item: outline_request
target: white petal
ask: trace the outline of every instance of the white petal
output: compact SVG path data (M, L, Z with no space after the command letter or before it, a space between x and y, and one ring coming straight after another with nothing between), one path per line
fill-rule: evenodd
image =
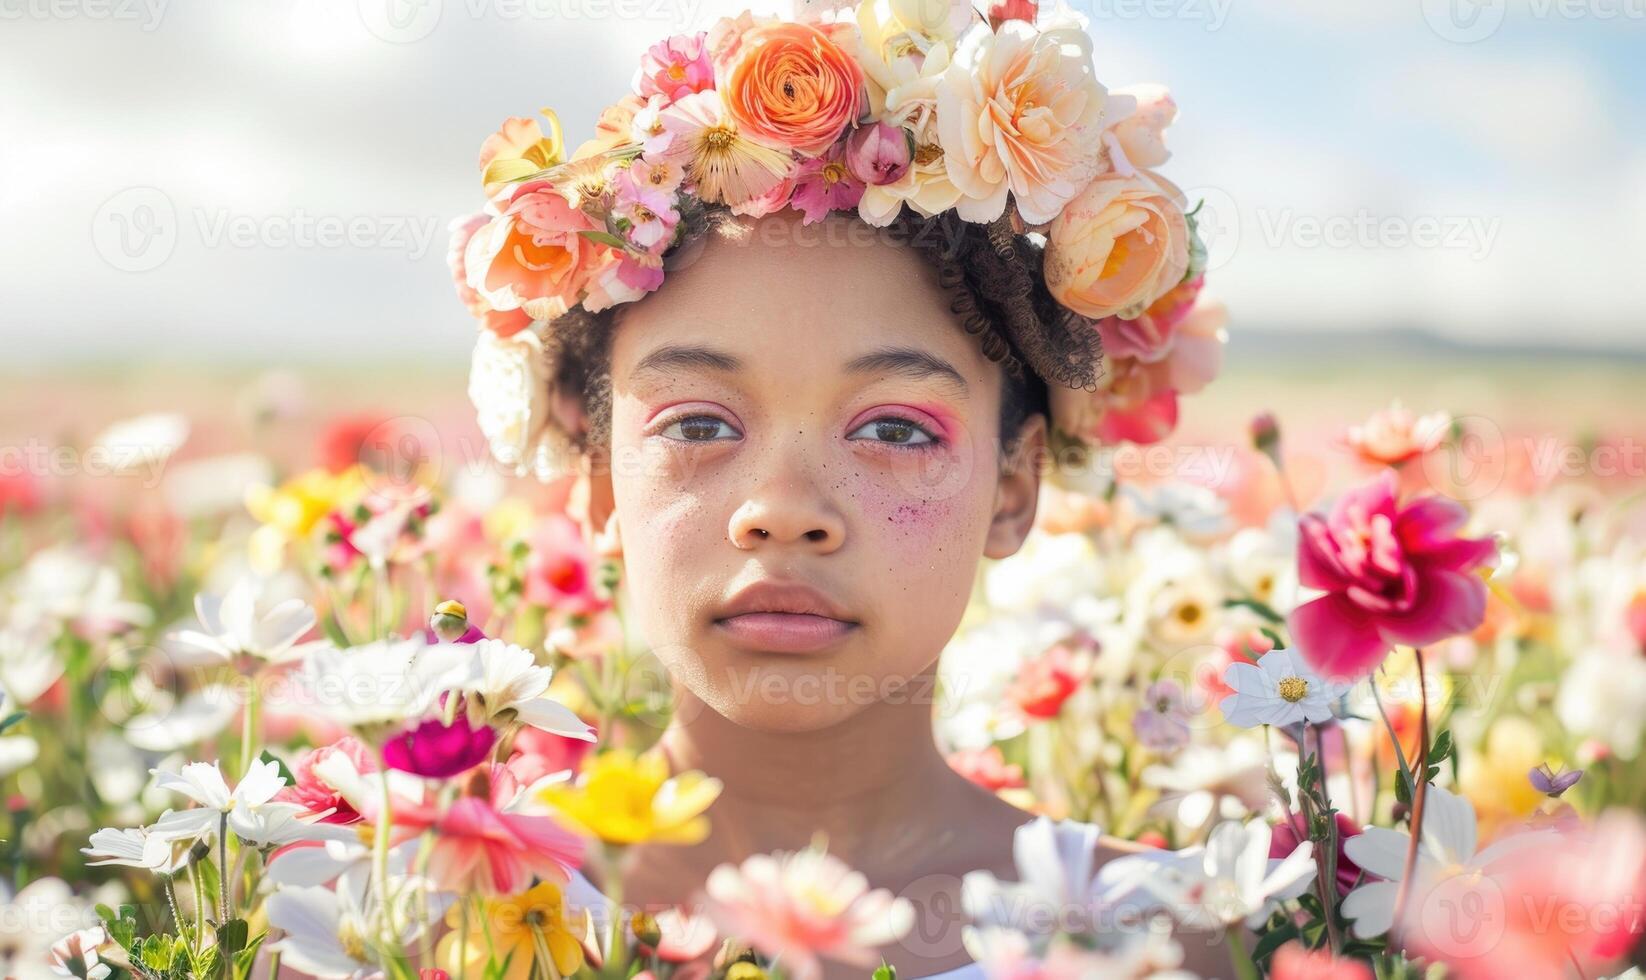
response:
M1410 835L1382 827L1366 827L1362 833L1348 838L1343 842L1344 851L1349 858L1368 873L1387 880L1398 881L1403 877L1405 856L1410 844Z
M1398 886L1395 882L1370 882L1360 886L1345 897L1341 907L1344 916L1353 922L1352 930L1357 937L1365 939L1386 933L1392 925Z
M591 742L597 741L594 730L580 719L572 710L557 702L547 698L538 698L518 704L516 708L520 720L530 726L550 733Z
M1473 805L1466 799L1432 784L1426 790L1424 804L1422 847L1434 854L1445 864L1467 864L1474 855L1477 838L1477 819Z

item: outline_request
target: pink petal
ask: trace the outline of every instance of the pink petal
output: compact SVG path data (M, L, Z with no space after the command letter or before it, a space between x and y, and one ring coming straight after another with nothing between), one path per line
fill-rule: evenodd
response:
M1330 528L1318 514L1306 514L1299 520L1299 542L1298 561L1299 581L1304 587L1329 591L1342 591L1353 581L1338 559Z
M1334 680L1351 680L1367 675L1380 664L1390 647L1379 634L1376 624L1351 602L1339 594L1329 594L1299 606L1292 612L1289 623L1297 647L1306 662L1324 677Z
M1382 636L1390 642L1415 646L1433 643L1451 636L1469 633L1479 626L1485 617L1486 584L1478 577L1464 573L1441 570L1433 570L1419 578L1413 607L1404 614L1382 618L1378 625Z

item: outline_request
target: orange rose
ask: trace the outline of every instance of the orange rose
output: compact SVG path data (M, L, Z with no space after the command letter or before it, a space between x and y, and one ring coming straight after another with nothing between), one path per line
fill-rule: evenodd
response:
M578 233L595 228L588 218L569 204L547 179L513 185L506 200L500 198L501 214L474 233L465 250L464 262L469 286L497 313L521 309L533 319L551 319L563 314L579 300L601 247ZM497 332L506 317L486 325Z
M720 88L729 114L746 136L760 142L814 156L824 152L861 113L865 98L863 72L857 62L820 27L799 23L779 22L754 24L734 45L720 47L716 53L728 53Z
M1189 266L1189 233L1182 205L1182 192L1170 183L1143 170L1131 176L1111 172L1095 178L1050 222L1043 266L1048 291L1064 306L1094 320L1116 315L1134 319L1182 280Z

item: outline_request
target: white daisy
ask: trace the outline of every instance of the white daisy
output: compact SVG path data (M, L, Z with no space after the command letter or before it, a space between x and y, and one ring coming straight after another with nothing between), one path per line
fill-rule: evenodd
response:
M1237 727L1248 728L1261 724L1284 726L1305 722L1318 724L1331 720L1333 703L1342 692L1339 685L1330 685L1311 670L1293 649L1273 650L1262 656L1255 665L1238 661L1230 665L1225 675L1225 683L1236 692L1221 700L1220 707L1226 720Z
M425 714L443 693L458 688L472 674L471 654L461 645L429 645L420 637L407 640L383 640L347 649L323 647L307 656L299 676L299 688L316 714L342 726L355 729L405 722Z
M148 828L131 828L127 829L105 828L92 833L89 839L90 846L79 849L89 858L87 867L115 865L137 868L168 875L176 873L187 863L187 848L174 848L174 841L152 835Z
M1422 909L1427 889L1420 883L1445 881L1458 875L1489 876L1493 865L1507 855L1525 847L1547 843L1557 835L1549 831L1519 833L1504 838L1477 853L1477 818L1473 805L1468 800L1432 784L1425 791L1423 820L1412 894L1408 899L1408 909ZM1394 923L1394 912L1410 842L1409 833L1369 825L1363 832L1344 841L1344 853L1368 874L1382 879L1361 884L1344 899L1341 908L1357 937L1368 938L1388 932Z
M458 654L469 657L470 674L461 682L461 689L474 697L488 722L510 713L522 723L551 733L592 742L596 739L593 730L570 709L552 699L540 696L547 690L553 674L553 669L537 665L535 655L523 648L500 640L488 639L471 644L451 644Z
M173 636L173 641L187 651L237 664L248 658L274 663L282 663L300 657L303 651L293 645L315 625L315 611L300 599L289 599L269 606L263 599L263 584L249 575L236 581L223 597L201 593L196 596L195 607L202 628L183 630Z
M1317 873L1312 842L1304 841L1284 859L1269 859L1272 830L1266 821L1257 818L1244 825L1229 820L1214 828L1206 845L1179 850L1171 861L1155 861L1152 866L1158 872L1141 879L1141 884L1167 905L1173 917L1186 926L1208 929L1243 922L1251 929L1261 924L1280 902L1301 896ZM1110 863L1135 862L1137 858L1122 858Z

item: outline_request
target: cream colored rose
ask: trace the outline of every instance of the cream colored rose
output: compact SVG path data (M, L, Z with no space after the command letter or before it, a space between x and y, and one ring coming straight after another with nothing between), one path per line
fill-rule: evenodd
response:
M1057 27L1039 31L1021 20L1003 22L996 34L985 23L972 26L962 38L937 90L937 125L950 179L963 194L956 209L967 221L991 221L1003 214L1009 190L1023 219L1032 225L1048 222L1088 183L1099 167L1106 92L1093 73L1090 38L1077 27Z
M477 412L478 424L494 457L518 475L532 474L545 481L565 471L568 463L567 445L562 435L552 430L550 378L540 330L548 328L540 321L508 337L499 337L491 331L481 330L471 360L469 396Z
M1110 172L1093 179L1048 226L1043 275L1049 291L1064 306L1093 320L1113 316L1135 318L1182 280L1189 266L1189 235L1182 192L1173 184L1145 170L1129 176Z

